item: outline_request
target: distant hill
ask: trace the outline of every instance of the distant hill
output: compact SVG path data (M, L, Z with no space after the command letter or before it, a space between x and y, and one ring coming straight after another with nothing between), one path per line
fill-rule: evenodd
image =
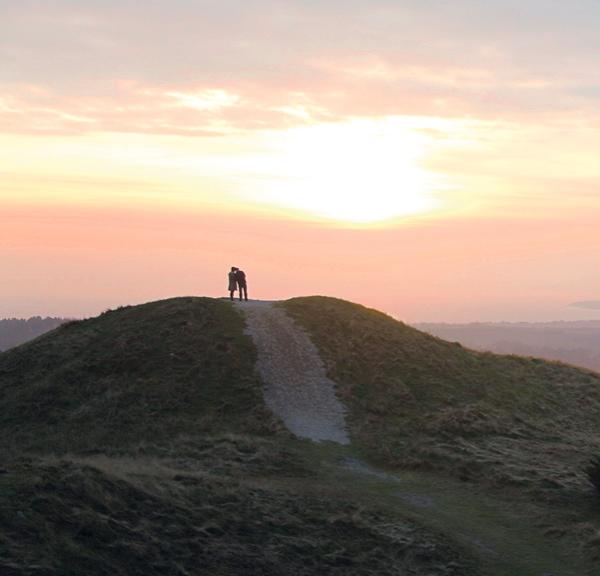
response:
M18 319L14 318L8 319L0 319L0 352L22 344L56 328L68 320L67 319L48 317L44 318L38 316L27 319Z
M581 469L591 456L600 453L600 375L543 360L476 352L418 331L379 312L333 298L307 297L277 303L310 335L345 407L351 444L315 443L294 437L267 407L256 363L258 351L245 329L243 310L220 298L179 298L109 311L93 319L65 323L54 331L0 355L0 573L7 576L217 574L385 576L402 573L424 576L462 576L552 574L567 576L597 573L600 509Z
M600 301L580 301L569 304L571 307L587 309L592 310L600 310Z
M424 323L414 325L419 329L449 341L456 341L470 348L504 354L515 354L525 356L532 356L564 362L600 372L600 321L580 321L566 322L530 323L476 323L462 324L440 323Z

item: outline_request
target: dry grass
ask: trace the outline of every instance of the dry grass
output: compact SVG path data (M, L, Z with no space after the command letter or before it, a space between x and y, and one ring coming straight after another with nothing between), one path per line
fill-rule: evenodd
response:
M94 456L73 463L63 460L41 462L34 460L13 462L0 478L0 546L3 551L0 570L4 576L131 575L230 575L249 574L310 576L315 574L381 576L403 573L436 576L453 576L474 574L468 561L443 539L398 516L356 505L341 497L318 498L303 491L255 487L243 481L243 473L217 474L191 459L183 470L174 467L174 460ZM225 465L233 472L235 463Z
M350 407L352 436L370 458L392 467L419 467L444 471L465 479L481 479L500 485L516 485L544 496L560 498L574 491L589 492L589 485L581 469L592 454L600 453L600 436L596 427L600 417L600 376L574 367L532 359L475 352L420 332L376 311L336 299L314 297L289 300L283 305L310 334L322 353L331 378L338 383L340 395Z
M243 318L226 302L207 299L182 298L109 312L96 319L70 324L19 349L0 355L0 458L0 573L7 576L154 575L376 575L399 574L454 576L482 573L452 537L439 536L438 527L451 534L461 519L447 523L436 508L421 512L436 528L432 530L406 518L393 493L379 497L349 477L333 480L321 463L328 458L330 469L339 455L294 441L264 406L252 343L243 333ZM599 511L590 508L591 497L577 464L596 451L600 398L597 375L537 360L479 354L420 333L374 311L332 299L312 298L292 300L284 305L312 335L349 409L354 444L366 458L389 467L410 467L435 471L416 474L440 486L435 502L454 501L476 531L480 521L489 532L505 530L489 514L470 508L453 492L447 475L503 489L502 498L490 496L491 506L519 505L519 494L537 495L536 507L547 505L554 515L538 520L556 541L575 542L592 558L598 556ZM526 551L536 556L533 543Z
M313 297L293 299L282 305L308 331L324 358L331 378L338 383L338 392L350 409L351 436L367 459L389 468L410 468L445 475L486 487L515 506L534 498L541 508L539 523L547 528L547 533L567 548L578 547L583 556L600 564L600 506L585 471L590 458L600 454L600 374L562 364L535 359L475 352L417 331L377 311L332 298Z
M202 298L181 298L107 312L98 318L69 324L25 346L0 355L0 454L4 471L0 470L0 573L4 576L161 576L182 575L232 576L241 574L282 575L391 575L399 572L418 575L453 576L472 574L469 562L452 542L398 515L358 505L329 486L323 487L319 467L299 456L291 437L264 405L260 382L254 370L255 350L244 330L243 318L226 302Z
M254 371L255 351L250 339L243 334L243 320L228 303L208 298L178 298L107 312L97 318L66 324L53 332L16 349L0 354L0 431L0 450L36 450L42 453L63 452L116 451L141 442L160 442L190 433L197 435L230 432L270 435L283 429L264 405L260 383Z

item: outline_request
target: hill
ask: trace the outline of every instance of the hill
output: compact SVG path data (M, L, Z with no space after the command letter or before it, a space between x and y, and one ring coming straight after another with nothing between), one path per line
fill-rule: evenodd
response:
M599 376L567 366L530 359L478 353L424 334L373 310L332 298L309 297L273 304L309 333L344 406L350 444L316 443L293 436L265 401L264 366L269 346L257 348L247 331L243 307L210 298L180 298L110 311L97 318L65 324L49 334L0 355L0 573L9 575L118 574L208 574L472 575L531 575L580 576L597 570L599 514L594 495L579 468L598 448ZM303 342L291 326L290 347Z
M456 341L471 348L503 354L515 354L527 356L534 356L550 360L559 361L600 372L600 321L589 320L587 321L566 321L535 323L472 323L468 324L426 323L413 325L418 329L447 340Z
M0 428L5 438L10 438L9 446L21 450L38 450L58 452L77 452L124 449L141 442L152 442L186 433L265 432L274 425L272 416L262 406L260 386L254 371L255 353L251 343L243 333L243 319L227 303L217 300L184 298L153 303L106 312L97 318L67 323L54 332L0 356Z
M353 435L368 455L387 466L443 469L459 477L479 476L490 482L522 486L543 493L543 497L560 496L569 490L585 490L586 481L580 470L592 454L600 453L600 375L563 364L532 358L476 352L418 331L379 312L331 298L298 298L283 304L297 322L308 330L327 364L330 376L338 383L340 395L350 407Z
M18 319L14 318L6 319L0 319L0 352L24 343L56 328L68 320L60 318L43 318L38 316L27 319Z
M306 453L306 443L295 441L263 403L261 384L254 369L256 353L250 338L244 334L244 318L227 302L204 298L181 298L110 311L97 318L70 323L19 348L0 354L0 453L2 464L0 475L0 570L3 575L133 575L198 574L217 575L252 574L396 574L399 569L416 574L450 575L471 572L470 560L456 543L406 517L342 491L317 472L319 457Z

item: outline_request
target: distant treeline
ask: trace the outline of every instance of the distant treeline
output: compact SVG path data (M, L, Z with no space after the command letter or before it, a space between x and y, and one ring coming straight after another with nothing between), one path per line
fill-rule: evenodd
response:
M61 318L41 317L38 316L27 319L0 319L0 352L24 343L37 337L44 333L54 329L69 320Z
M556 360L590 369L600 372L600 321L565 321L563 322L533 323L484 323L462 324L425 323L414 325L419 329L449 341L456 341L469 348L489 351L501 354L513 354L538 357L550 360Z

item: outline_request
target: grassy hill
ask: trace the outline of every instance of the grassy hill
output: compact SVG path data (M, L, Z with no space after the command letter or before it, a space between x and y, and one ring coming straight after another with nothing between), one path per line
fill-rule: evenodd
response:
M180 298L109 311L96 318L71 322L29 343L0 355L0 428L3 432L0 445L7 449L65 452L121 450L142 442L160 442L181 434L220 433L224 432L265 434L279 426L263 405L260 384L254 372L255 352L251 342L243 334L243 319L226 302L205 298Z
M0 572L3 576L184 575L289 575L335 574L388 575L400 573L447 576L476 573L475 561L451 538L352 490L351 484L346 491L321 473L320 458L310 454L308 443L294 439L264 405L261 386L254 369L256 355L251 339L244 335L244 319L228 302L205 298L180 298L110 311L97 318L67 324L23 346L0 355Z
M463 479L478 478L491 483L522 486L548 497L571 495L589 490L582 468L591 455L600 454L600 374L538 359L476 352L418 331L375 310L332 298L295 298L284 303L286 309L311 335L326 362L331 378L338 383L338 391L350 408L353 437L367 457L391 467L412 467L443 470Z
M244 317L227 301L204 298L180 298L110 311L94 319L69 323L0 357L0 574L10 576L121 575L333 575L528 576L546 574L577 576L596 573L599 553L600 511L580 469L591 454L599 453L600 375L534 359L477 353L416 331L378 312L332 298L296 298L280 304L312 336L348 409L352 446L318 445L292 437L264 404L253 342L244 332Z

